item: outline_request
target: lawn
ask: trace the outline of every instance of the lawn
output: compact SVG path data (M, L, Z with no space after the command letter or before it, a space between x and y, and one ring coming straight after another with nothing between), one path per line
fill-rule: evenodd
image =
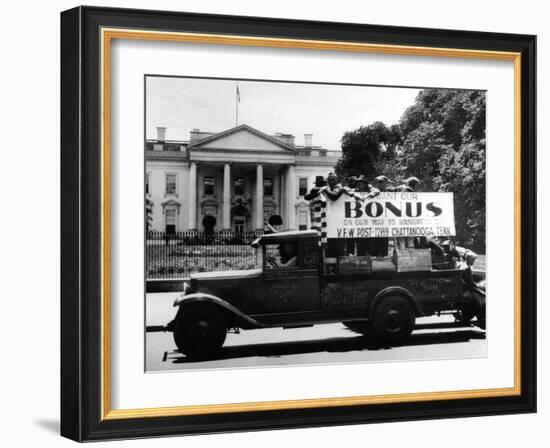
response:
M256 258L255 249L247 245L180 245L148 244L146 249L147 269L147 275L148 279L167 278L183 278L192 273L201 272L252 269L256 267Z

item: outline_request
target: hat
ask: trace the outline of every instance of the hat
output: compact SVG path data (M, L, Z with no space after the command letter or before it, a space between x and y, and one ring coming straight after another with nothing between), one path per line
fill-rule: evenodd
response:
M411 176L405 180L405 183L408 185L415 183L416 185L420 183L419 179L417 177Z
M380 182L388 182L388 178L387 177L383 175L380 175L375 178L375 181Z
M327 179L330 178L338 178L338 177L334 172L330 172L327 177Z
M318 187L322 187L325 183L326 181L322 175L320 176L316 176L315 179L315 186Z
M357 178L357 182L365 182L367 181L366 177L362 174Z
M400 192L411 192L415 191L408 185L404 184L397 186L396 190Z

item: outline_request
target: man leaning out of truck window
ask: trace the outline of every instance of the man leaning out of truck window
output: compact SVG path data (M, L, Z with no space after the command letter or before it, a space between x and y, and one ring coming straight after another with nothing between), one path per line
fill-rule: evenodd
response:
M296 267L297 265L296 247L293 243L287 242L279 245L279 261L274 257L269 257L267 261L272 267L280 269L281 268L289 268Z

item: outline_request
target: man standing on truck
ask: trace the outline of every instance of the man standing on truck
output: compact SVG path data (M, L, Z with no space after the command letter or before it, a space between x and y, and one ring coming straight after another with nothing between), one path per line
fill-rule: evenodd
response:
M413 192L417 191L418 186L420 182L418 178L411 176L403 181L403 183L396 187L396 191L405 192Z
M326 241L327 246L326 251L326 255L331 258L341 256L345 250L345 241L335 238L326 239L326 215L322 217L322 226L321 235L322 241ZM332 201L336 201L345 191L338 178L335 173L332 172L327 175L327 187L323 190L322 194Z
M270 265L274 268L291 268L297 266L297 253L295 244L290 242L286 242L279 245L279 257L278 261L275 257L269 257L267 260Z
M358 177L353 175L347 178L347 185L350 189L354 191L356 190Z
M372 239L373 251L373 255L378 256L388 256L389 240L386 236L381 238L376 238ZM387 176L383 175L379 175L374 179L374 183L377 189L381 192L395 192L396 190L394 186L389 183Z
M364 175L360 175L357 179L357 184L356 190L359 192L365 192L369 193L366 197L371 198L377 196L380 192L381 190L370 184L369 184L367 179Z
M342 185L339 181L338 176L334 172L330 172L327 178L327 186L324 190L325 195L330 199L334 201L338 199L345 191Z
M357 256L371 255L375 255L375 240L370 238L349 238L347 244L347 252L353 254L355 253L355 248ZM360 175L357 179L356 186L356 191L362 193L368 193L367 198L373 198L380 194L380 190L372 185L368 183L367 179L364 175Z
M359 189L363 176L358 177L356 185L357 190L351 188L347 186L344 187L339 181L338 176L332 171L327 177L328 186L322 190L321 195L326 197L328 200L337 201L344 193L351 197L352 197L359 201L363 201L363 196L356 194ZM336 238L326 239L326 214L323 210L321 213L321 241L327 244L326 256L331 257L337 257L343 255L346 251L346 244L345 240Z
M396 242L399 249L424 247L426 245L426 241L420 242L418 238L410 237L400 237L396 238ZM403 181L404 183L400 185L396 188L396 191L403 192L415 192L420 182L418 178L411 176Z
M391 184L389 182L388 178L384 175L378 175L374 180L374 185L379 191L384 192L392 192L396 191L395 187Z
M405 184L414 192L414 191L418 191L418 187L420 183L419 179L417 177L411 176L405 180Z
M473 311L477 318L479 327L485 330L485 311L486 295L484 282L478 283L474 280L472 269L478 254L468 249L457 246L453 246L453 252L457 255L459 260L457 264L457 268L463 270L462 280L464 288L464 296L472 300Z

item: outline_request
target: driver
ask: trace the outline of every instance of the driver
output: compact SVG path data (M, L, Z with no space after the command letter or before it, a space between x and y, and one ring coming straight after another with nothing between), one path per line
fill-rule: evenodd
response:
M274 257L269 257L267 260L269 264L275 268L291 268L297 266L297 261L296 248L294 244L289 242L279 244L278 251L279 249L279 261Z

